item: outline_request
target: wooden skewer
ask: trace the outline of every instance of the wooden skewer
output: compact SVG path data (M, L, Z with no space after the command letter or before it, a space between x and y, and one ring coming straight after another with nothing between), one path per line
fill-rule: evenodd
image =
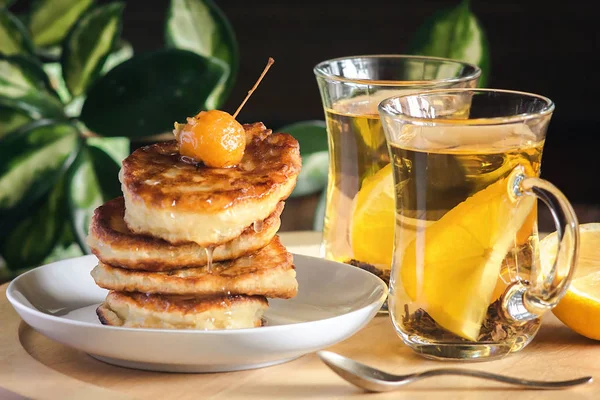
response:
M267 64L263 71L254 85L250 90L245 98L233 115L233 118L236 118L239 113L249 98L256 89L264 77L267 72L273 64L274 63L274 59L270 57L269 58Z

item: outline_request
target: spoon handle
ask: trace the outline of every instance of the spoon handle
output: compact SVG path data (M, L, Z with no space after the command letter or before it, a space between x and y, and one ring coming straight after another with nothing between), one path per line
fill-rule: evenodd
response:
M414 381L426 378L445 375L464 376L472 377L496 381L519 386L541 389L557 389L571 387L592 381L592 377L590 376L570 380L558 381L547 381L531 380L512 377L483 371L464 369L435 369L409 375L404 382L410 381Z

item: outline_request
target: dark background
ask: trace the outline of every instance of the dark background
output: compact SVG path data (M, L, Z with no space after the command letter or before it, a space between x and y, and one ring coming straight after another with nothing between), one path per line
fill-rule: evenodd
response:
M472 1L471 6L487 34L491 51L491 72L488 87L511 89L534 92L550 97L556 104L556 110L550 126L544 156L542 176L554 182L574 203L593 205L600 203L600 191L596 181L600 170L599 155L600 95L598 59L600 22L592 8L594 2L581 0L558 2L546 0ZM269 56L275 59L275 65L238 118L243 122L261 121L275 129L290 122L324 118L312 68L320 61L335 57L362 54L389 53L404 53L411 36L424 19L440 8L458 4L459 0L333 1L272 1L216 0L231 22L239 40L241 65L236 86L223 109L233 113L262 70ZM136 53L161 48L163 44L163 27L169 0L126 1L123 36L132 43ZM13 9L22 7L20 1Z
M549 129L542 170L543 177L553 181L574 203L600 204L600 186L595 182L600 171L600 95L598 55L600 40L600 23L590 1L553 2L548 0L474 1L470 5L487 33L492 58L489 87L528 91L546 95L556 102L556 110ZM262 70L269 55L275 59L275 64L239 117L243 122L262 121L274 128L299 120L323 119L320 97L312 70L315 64L329 58L360 54L403 53L412 35L423 20L440 8L457 4L457 0L431 1L400 0L392 1L257 1L229 0L217 2L230 20L238 38L241 58L241 66L236 86L224 108L232 113ZM168 1L138 1L127 1L123 34L140 51L162 47L162 27Z

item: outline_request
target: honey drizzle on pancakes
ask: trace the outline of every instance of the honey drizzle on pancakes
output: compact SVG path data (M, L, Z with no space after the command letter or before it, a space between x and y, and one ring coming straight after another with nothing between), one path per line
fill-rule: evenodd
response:
M207 265L206 263L207 272L210 274L212 274L213 258L214 246L208 246L210 247L205 247L205 251L207 259Z
M260 233L263 229L263 220L258 220L253 223L253 228L255 233Z

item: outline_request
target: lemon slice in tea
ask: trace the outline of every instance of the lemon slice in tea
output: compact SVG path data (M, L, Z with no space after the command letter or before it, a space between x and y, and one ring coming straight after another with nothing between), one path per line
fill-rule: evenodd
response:
M511 247L515 245L515 236L530 214L536 201L533 196L523 196L516 204L508 193L508 178L504 178L486 187L452 209L441 218L418 234L405 250L400 272L402 283L406 293L412 300L424 304L425 311L443 328L465 339L476 341L482 324L493 296L503 260Z
M364 180L362 187L355 197L354 209L352 215L350 230L351 245L354 259L388 269L391 267L394 236L395 212L394 186L392 165L388 164L376 173Z

